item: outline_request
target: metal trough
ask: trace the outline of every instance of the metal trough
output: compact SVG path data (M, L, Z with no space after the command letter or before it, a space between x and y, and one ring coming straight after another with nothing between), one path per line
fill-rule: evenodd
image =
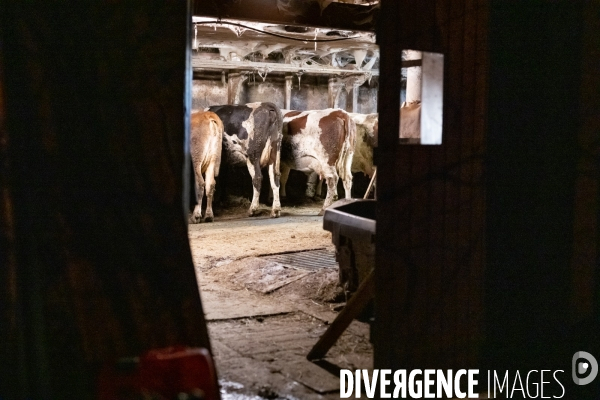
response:
M336 247L336 258L339 264L339 280L340 284L348 294L355 292L360 284L374 267L375 259L375 238L376 230L375 209L376 201L367 199L352 199L337 201L325 210L323 221L323 229L332 232L332 241Z

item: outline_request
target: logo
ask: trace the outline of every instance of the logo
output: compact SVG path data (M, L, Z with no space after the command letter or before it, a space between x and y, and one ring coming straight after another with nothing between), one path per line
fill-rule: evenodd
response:
M580 385L586 385L592 382L596 377L598 373L598 363L596 359L590 353L583 351L578 351L573 355L572 362L572 377L575 384ZM588 376L582 377L581 376L588 374L586 375Z

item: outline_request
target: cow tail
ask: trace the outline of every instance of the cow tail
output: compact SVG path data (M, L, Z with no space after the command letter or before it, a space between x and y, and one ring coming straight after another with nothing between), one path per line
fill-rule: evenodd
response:
M275 117L276 121L273 121L277 127L277 133L276 137L277 137L276 143L271 144L276 147L276 154L274 166L274 172L277 178L275 179L279 185L279 177L281 173L280 162L281 148L283 133L282 134L283 128L283 116L279 108L274 107L275 111Z
M221 161L222 147L222 143L224 131L224 126L220 118L217 115L217 118L210 118L211 122L210 127L212 136L217 136L218 143L217 145L218 153L215 166L214 175L216 177L218 177L220 168Z
M336 168L339 176L342 180L346 179L350 175L351 177L351 166L354 152L356 137L356 124L349 115L344 120L346 135L336 164Z
M217 130L216 134L217 133L220 133L222 137L223 130L224 132L224 127L222 121L219 119L221 118L215 119L216 118L211 118L211 121L215 123Z

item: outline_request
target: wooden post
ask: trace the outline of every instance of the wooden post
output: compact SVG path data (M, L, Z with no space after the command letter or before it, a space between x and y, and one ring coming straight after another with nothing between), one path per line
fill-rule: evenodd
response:
M363 198L363 199L367 199L376 181L376 178L377 170L375 167L375 171L374 171L369 184L366 192Z
M292 87L293 81L292 83L293 76L291 75L286 75L285 80L285 109L291 109L291 97Z

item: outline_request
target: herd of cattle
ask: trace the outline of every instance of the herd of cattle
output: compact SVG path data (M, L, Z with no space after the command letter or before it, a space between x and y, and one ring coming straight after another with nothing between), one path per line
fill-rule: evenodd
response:
M202 220L201 204L203 196L206 191L207 203L204 219L208 222L213 220L212 202L215 189L215 179L218 175L223 151L225 161L233 166L246 165L252 178L253 196L248 215L253 215L258 208L262 177L261 169L267 167L273 196L271 217L279 217L281 208L280 195L285 198L285 185L291 168L309 174L307 193L308 197L313 197L319 177L326 182L327 192L321 213L336 199L338 179L342 179L346 198L350 198L352 183L352 172L362 172L370 176L373 172L373 149L377 141L378 122L377 114L356 114L337 109L302 111L280 110L274 103L262 102L243 105L227 105L213 106L191 115L191 155L195 174L197 202L190 221L196 223Z

